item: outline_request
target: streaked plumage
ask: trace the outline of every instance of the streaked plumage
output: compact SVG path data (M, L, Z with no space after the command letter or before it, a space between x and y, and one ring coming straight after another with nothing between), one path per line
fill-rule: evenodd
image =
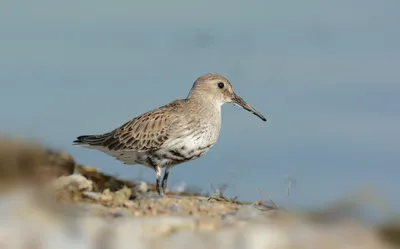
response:
M232 102L245 108L265 121L265 118L233 92L230 82L225 78L216 74L206 74L196 80L187 98L174 101L157 109L145 113L132 119L113 131L99 135L87 135L79 136L73 143L79 146L99 150L129 165L141 164L154 169L156 173L156 186L160 195L164 195L170 168L178 164L198 158L208 151L216 142L219 135L221 123L221 107L223 103ZM166 168L161 187L160 184L161 168Z

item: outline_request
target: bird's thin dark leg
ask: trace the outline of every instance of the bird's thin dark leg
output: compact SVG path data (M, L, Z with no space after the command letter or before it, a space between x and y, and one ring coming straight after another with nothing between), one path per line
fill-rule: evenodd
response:
M164 174L162 181L162 187L165 192L166 187L167 189L167 184L169 173L169 168L166 168Z
M160 182L161 171L161 167L157 166L155 167L156 175L156 189L160 196L165 196L164 189L161 187Z

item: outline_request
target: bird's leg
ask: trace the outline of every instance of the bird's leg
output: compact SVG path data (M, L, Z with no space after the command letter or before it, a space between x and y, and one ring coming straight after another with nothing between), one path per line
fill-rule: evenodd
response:
M169 169L168 166L165 170L164 175L162 181L162 187L164 191L165 191L167 187L167 183L169 174Z
M161 171L161 167L157 166L155 167L156 175L156 189L160 196L165 196L164 191L165 190L161 187L160 183Z

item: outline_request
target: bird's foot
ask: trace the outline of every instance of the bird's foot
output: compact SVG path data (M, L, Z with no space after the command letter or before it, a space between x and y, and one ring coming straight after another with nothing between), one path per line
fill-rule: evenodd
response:
M165 189L164 187L160 185L160 181L157 181L156 184L156 190L161 197L165 197ZM162 185L164 185L163 183Z

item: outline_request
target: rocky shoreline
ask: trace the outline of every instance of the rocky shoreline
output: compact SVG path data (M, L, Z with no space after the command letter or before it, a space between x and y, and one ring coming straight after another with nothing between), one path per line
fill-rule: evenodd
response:
M145 248L263 248L364 248L400 248L400 228L397 223L377 228L365 225L355 219L334 216L328 219L323 211L316 214L293 213L277 207L272 203L259 200L252 203L245 203L223 196L220 192L210 197L189 192L169 193L167 198L161 198L155 193L155 184L122 180L97 171L95 168L78 165L72 156L37 144L8 138L3 138L0 143L0 175L1 205L0 242L1 248Z

